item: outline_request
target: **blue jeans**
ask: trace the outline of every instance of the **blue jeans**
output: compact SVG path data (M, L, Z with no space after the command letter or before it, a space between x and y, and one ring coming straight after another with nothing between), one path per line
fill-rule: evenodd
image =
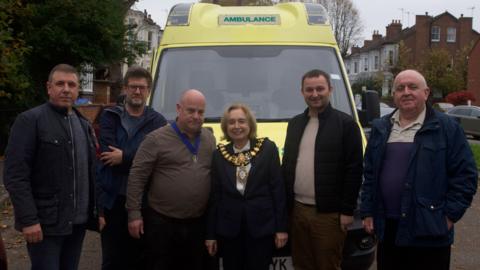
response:
M27 244L27 247L31 262L31 270L77 270L80 258L84 236L86 231L85 225L74 225L73 227L72 234L63 236L44 236L41 242L33 244Z

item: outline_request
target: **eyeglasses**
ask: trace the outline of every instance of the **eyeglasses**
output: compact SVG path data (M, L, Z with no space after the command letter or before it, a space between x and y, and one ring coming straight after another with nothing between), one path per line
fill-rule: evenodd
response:
M136 91L137 89L141 91L142 92L146 91L148 88L148 86L144 85L128 85L127 88L131 91Z

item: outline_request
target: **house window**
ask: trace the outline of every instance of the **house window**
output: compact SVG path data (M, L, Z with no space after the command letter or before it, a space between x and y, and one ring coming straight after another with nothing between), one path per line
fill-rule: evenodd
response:
M368 71L368 65L369 67L368 62L368 58L364 58L364 71Z
M440 40L440 27L438 26L433 26L431 29L431 41L434 42L439 42Z
M152 49L152 45L153 33L154 32L150 31L148 33L148 50L150 51Z
M378 55L374 57L374 69L377 70L379 69L379 57Z
M358 73L358 62L354 62L354 74Z
M393 65L393 52L394 51L390 50L388 52L388 63L389 65Z
M452 27L448 27L450 28L447 28L447 42L452 42L450 43L456 42L456 28Z

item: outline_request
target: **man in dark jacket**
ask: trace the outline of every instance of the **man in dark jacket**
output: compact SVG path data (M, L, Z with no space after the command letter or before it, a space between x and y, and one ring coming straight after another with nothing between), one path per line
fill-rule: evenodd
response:
M79 85L79 76L74 67L65 64L61 64L54 67L50 73L47 85L49 102L29 110L19 115L13 124L6 152L4 179L5 186L9 193L15 210L15 228L22 232L26 242L33 269L77 269L80 257L82 244L87 224L95 220L95 170L94 166L95 152L95 140L93 130L87 120L72 107L78 95Z
M291 119L288 125L283 158L283 171L287 186L287 196L292 212L292 230L291 234L293 263L296 269L340 269L343 246L346 235L347 226L353 222L353 212L355 208L362 175L362 142L361 135L358 125L352 117L333 108L330 104L330 96L333 90L329 74L319 70L313 70L306 73L302 79L301 92L308 107L304 113L298 115Z
M99 203L102 214L100 218L103 262L102 269L129 269L142 269L143 251L140 241L129 236L127 214L125 207L127 181L132 161L139 146L146 134L165 125L167 121L161 114L146 106L146 101L152 85L152 78L148 71L140 67L131 67L125 75L124 80L125 105L118 105L112 108L105 109L100 118L100 142L101 154L100 158L102 162L97 180L101 189Z
M398 110L373 122L365 157L364 181L361 194L361 210L364 226L367 232L376 234L379 240L377 251L377 266L379 270L414 269L449 269L450 261L450 246L453 242L453 224L461 218L471 202L477 187L477 171L473 156L462 129L455 120L442 113L433 110L426 102L430 91L424 78L418 71L407 70L398 74L394 81L394 101Z

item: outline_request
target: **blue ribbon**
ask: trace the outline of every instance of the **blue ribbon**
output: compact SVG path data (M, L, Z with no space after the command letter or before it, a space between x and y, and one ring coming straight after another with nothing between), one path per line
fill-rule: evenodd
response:
M176 123L177 122L172 122L171 125L172 127L180 138L189 151L195 156L198 154L199 147L200 141L200 133L195 139L194 145L192 145L189 139L185 134L181 132Z

